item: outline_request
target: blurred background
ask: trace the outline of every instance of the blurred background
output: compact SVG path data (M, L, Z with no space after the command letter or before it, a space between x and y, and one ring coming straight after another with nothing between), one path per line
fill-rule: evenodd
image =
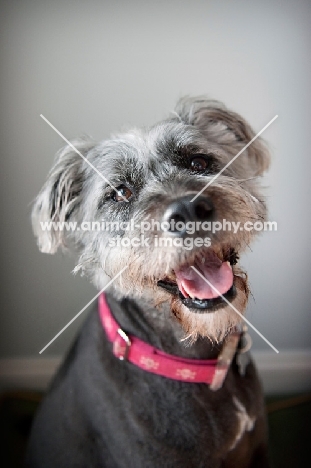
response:
M52 256L39 253L30 225L31 203L43 184L57 151L65 143L39 116L44 115L69 139L87 133L99 141L128 125L149 125L167 116L180 96L204 94L222 101L245 117L258 133L277 113L279 118L263 133L272 153L272 167L263 182L272 220L278 222L278 231L263 234L241 261L249 274L253 297L250 301L247 318L282 352L307 351L311 348L310 275L310 172L311 162L309 146L311 107L310 17L311 3L301 1L264 1L256 4L243 1L158 1L153 3L141 1L28 1L2 1L1 30L1 146L2 254L1 287L2 291L0 356L4 358L39 357L38 352L96 293L86 279L71 274L75 259L64 258L61 253ZM40 358L63 355L84 319L83 315L50 346ZM271 354L271 359L281 359L253 331L254 349Z
M242 259L242 264L248 272L253 296L250 300L247 317L280 352L276 353L251 330L254 343L253 352L261 373L267 394L305 392L311 389L310 238L310 178L311 160L309 146L311 111L311 83L310 38L311 3L307 0L277 0L256 2L234 1L173 0L150 2L139 0L69 1L1 0L1 108L1 196L2 206L1 239L2 261L1 276L0 387L5 390L15 388L45 390L48 382L85 318L86 311L40 356L39 352L97 292L87 279L71 275L75 260L63 257L61 253L51 256L39 253L30 225L31 203L43 184L58 149L64 145L63 141L40 117L41 113L69 139L85 134L101 140L129 125L149 125L167 116L180 96L203 94L221 101L245 117L258 133L277 113L279 118L263 133L272 153L272 168L263 180L271 220L277 221L278 231L263 234Z

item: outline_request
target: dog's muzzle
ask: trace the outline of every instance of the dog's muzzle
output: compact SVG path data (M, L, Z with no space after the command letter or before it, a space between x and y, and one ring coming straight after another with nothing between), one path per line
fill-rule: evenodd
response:
M232 249L225 253L211 249L197 250L197 254L189 256L189 261L175 268L170 279L164 278L158 281L157 285L179 298L183 305L197 312L213 312L235 299L237 293L235 285L231 259ZM203 195L198 196L193 202L193 194L175 199L166 209L162 218L163 230L167 236L185 238L187 233L187 223L198 223L196 235L200 232L200 223L207 222L213 222L216 218L215 208L211 199Z

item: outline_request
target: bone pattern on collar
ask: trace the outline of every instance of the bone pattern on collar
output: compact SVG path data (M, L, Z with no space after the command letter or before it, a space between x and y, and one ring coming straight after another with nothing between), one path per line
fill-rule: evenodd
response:
M112 350L115 357L122 361L127 361L148 372L152 373L175 380L193 383L204 383L209 385L211 390L217 390L221 388L237 349L241 333L236 331L230 334L223 349L217 359L202 360L200 359L187 359L166 353L131 335L128 336L125 331L121 329L114 318L106 301L104 293L99 296L99 313L101 322L108 339L112 344Z

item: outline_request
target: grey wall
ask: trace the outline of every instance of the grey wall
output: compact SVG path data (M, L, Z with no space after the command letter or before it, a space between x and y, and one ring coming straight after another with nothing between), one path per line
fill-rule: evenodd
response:
M88 1L1 1L1 162L2 166L1 199L2 203L1 244L3 252L1 266L2 303L1 308L1 357L38 356L39 351L96 293L84 278L71 276L74 260L38 253L29 220L31 201L41 187L57 150L64 143L38 115L43 114L69 139L85 133L101 140L124 124L147 125L163 117L172 109L177 98L184 94L205 94L221 100L247 118L258 132L277 113L278 118L265 133L273 154L272 169L264 181L270 208L270 219L278 221L278 233L266 233L242 260L248 270L254 299L249 302L248 318L278 349L287 350L310 347L310 227L310 80L310 2L301 0L249 2L245 1ZM59 355L65 351L83 320L83 315L46 351L45 355ZM270 349L253 332L256 349Z

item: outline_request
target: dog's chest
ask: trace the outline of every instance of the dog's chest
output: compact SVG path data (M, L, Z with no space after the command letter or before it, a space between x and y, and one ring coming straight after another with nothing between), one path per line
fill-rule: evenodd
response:
M198 385L195 391L190 392L186 384L167 382L157 386L153 385L148 381L138 383L128 391L126 407L113 412L119 427L114 427L122 446L123 455L129 455L128 466L135 460L135 466L144 466L145 460L152 460L157 461L157 465L149 466L175 466L191 468L206 467L220 467L220 460L224 460L233 451L238 451L241 443L245 452L244 437L250 438L255 425L256 419L252 414L248 403L242 402L240 396L235 396L227 392L211 393L208 389ZM244 456L246 461L251 455L251 443L249 449L249 456ZM125 425L119 426L120 421L126 421Z

